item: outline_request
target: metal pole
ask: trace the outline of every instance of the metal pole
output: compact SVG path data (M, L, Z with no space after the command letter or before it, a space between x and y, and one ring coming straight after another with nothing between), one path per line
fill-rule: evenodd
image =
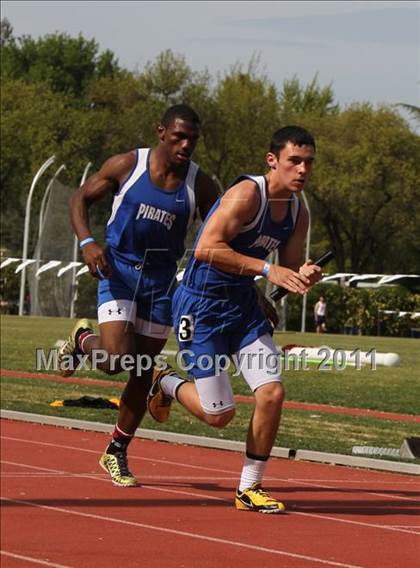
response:
M214 174L212 176L212 180L215 182L218 187L220 191L220 195L222 195L224 192L224 188L221 182L218 177Z
M309 220L307 232L306 239L305 263L309 259L310 253L311 226L311 214L309 204L304 191L302 191L301 194L305 205L308 211ZM301 333L304 333L306 330L306 323L307 301L307 294L304 294L302 303L301 326Z
M72 270L71 299L70 304L70 310L69 317L73 319L75 316L75 306L77 287L76 271L76 267L73 267ZM82 175L80 183L80 188L85 183L87 176L89 170L93 163L88 162ZM73 242L73 262L77 262L78 254L78 240L76 235Z
M27 260L29 236L30 216L30 211L32 196L36 185L39 179L47 168L54 162L55 156L53 155L42 165L33 179L26 203L23 246L22 257L22 261ZM25 266L21 272L21 273L19 304L19 315L23 315L24 311L24 296L25 292L26 270Z
M48 184L43 197L41 204L39 216L38 231L38 241L36 250L36 254L35 275L38 270L41 258L41 249L40 245L41 237L43 231L44 225L44 218L45 210L47 206L47 201L53 184L56 179L61 171L66 168L63 163L57 170L53 176ZM39 306L38 291L38 279L40 278L35 276L34 285L34 289L33 298L31 298L31 315L38 315Z
M44 221L44 217L45 211L47 204L47 200L53 184L56 179L61 171L67 167L63 163L57 170L54 175L51 179L47 187L42 200L41 204L39 220L38 238L40 238L43 229Z

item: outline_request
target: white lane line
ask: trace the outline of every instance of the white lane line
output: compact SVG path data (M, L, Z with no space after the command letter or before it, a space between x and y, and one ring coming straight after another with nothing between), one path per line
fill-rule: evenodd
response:
M387 493L378 493L375 491L363 491L365 495L374 495L377 497L386 497L389 499L395 499L398 501L410 501L413 503L418 503L420 506L420 493L419 496L419 500L414 497L405 497L402 495L390 495ZM334 490L336 487L319 483L312 483L304 481L299 481L298 484L301 485L305 485L309 487L320 487L323 489L330 489ZM288 483L293 483L293 480L288 480L287 479ZM345 490L346 490L345 486L340 488ZM351 491L355 491L352 488ZM374 483L374 481L371 482Z
M183 495L191 496L206 500L222 501L230 504L232 501L206 494L202 494L189 491L185 491L159 487L152 485L143 485L140 483L139 487L143 490L150 490ZM34 466L27 464L2 460L2 463L10 465L18 466L36 470L49 472L57 474L65 474L71 477L73 476L71 472L67 472L43 467ZM105 474L105 478L99 478L95 475L87 474L75 474L79 477L91 479L105 482L109 484L110 482L109 476Z
M380 496L381 497L385 497L398 500L402 500L414 502L418 503L420 506L420 496L419 494L419 499L417 499L413 496L411 497L407 497L399 495L393 495L381 493L373 492L369 492L370 495Z
M332 521L374 528L410 534L419 535L419 533L415 531L402 529L403 528L395 528L389 525L381 525L370 523L366 523L362 521L356 521L348 519L344 519L323 514L309 513L305 512L293 511L293 514L298 515L311 517L319 519L331 520Z
M55 568L70 568L69 566L65 566L61 564L58 564L49 562L34 558L13 553L7 552L9 551L0 550L0 554L19 560L21 560Z
M84 477L88 475L91 477L102 478L106 478L108 474L90 474L89 472L83 473L75 474L68 472L50 472L46 471L44 472L11 472L7 474L2 474L1 478L7 479L24 478L34 478L47 479L55 478L59 479L66 478L77 478Z
M416 530L420 529L420 525L411 525L403 524L405 525L397 524L391 524L393 525L388 525L388 526L400 528L412 529Z
M188 464L169 460L165 460L152 458L148 458L140 456L130 455L130 460L138 460L155 463L160 463L166 465L173 465L181 467L211 471L215 471L223 473L235 474L235 471L218 468ZM96 450L71 446L60 444L18 438L5 436L0 436L1 439L20 442L33 444L78 451L98 455L101 453Z
M414 529L420 529L420 525L388 525L394 527L398 527Z
M189 468L211 471L215 471L223 473L235 474L235 471L205 466L200 466L182 463L169 460L163 460L130 455L130 460L135 459L155 463L161 463L167 465L172 465ZM66 449L91 453L98 455L98 451L83 448L51 443L4 436L1 436L2 439L52 447L56 447ZM270 477L266 476L265 481L279 481L292 484L297 483L304 486L333 490L336 488L319 483L307 482L290 478ZM364 494L391 498L396 500L411 501L415 503L419 503L419 500L413 497L407 497L394 495L382 494L369 491ZM372 479L371 483L376 483L376 481Z
M359 521L355 521L321 514L293 511L289 511L289 514L313 517L319 519L327 520L349 524L354 524L359 526L363 526L376 529L389 530L396 532L418 535L418 532L405 529L391 527L387 525L381 525ZM151 485L145 485L140 487L144 490L150 489L167 493L181 494L200 498L225 502L227 504L231 504L231 500L218 497L211 496L207 494L200 494L189 491L182 491L158 487ZM60 470L56 470L22 463L7 461L2 462L11 465L18 466L41 471L60 473ZM109 483L109 479L98 478L87 474L82 477L100 481L104 481Z
M320 479L294 478L289 481L297 481L318 483L356 483L354 484L361 483L372 483L372 480L367 480L333 479ZM409 481L402 481L398 480L398 484L401 485L407 484L408 485L420 485L420 481L415 480ZM386 480L375 480L375 483L384 484L395 484L395 479L394 481Z
M363 494L384 497L392 499L408 501L420 504L420 494L418 500L414 496L410 497L407 497L399 495L393 495L371 491L368 491ZM316 487L333 490L335 489L335 487L319 483L313 484L315 483L299 481L297 484L312 487ZM349 489L349 492L355 490ZM287 482L293 483L293 481L289 481Z
M9 471L0 473L0 478L28 478L32 477L47 478L82 478L86 477L104 480L109 480L108 474L94 473L89 472L81 473L73 473L65 471L53 470L43 467L41 472L13 472ZM142 475L141 479L162 480L174 481L179 480L183 481L190 480L201 480L236 481L238 477L232 476L215 476L211 475L205 476L179 476L157 475ZM399 500L406 500L412 502L417 502L417 498L411 497L398 496L373 492L367 494L383 497L387 497ZM2 463L13 465L25 465L23 464L16 464L12 462L3 461ZM334 489L334 487L330 487L323 485L324 488ZM297 480L291 480L287 480L290 484ZM314 486L313 484L309 483L305 485ZM267 478L269 480L278 478ZM398 525L388 525L391 526L400 526Z
M1 478L29 477L52 478L59 478L66 477L70 478L75 477L75 478L88 476L98 478L109 479L109 475L106 473L97 473L87 472L73 473L69 472L53 471L48 474L48 470L44 472L29 472L9 471L0 473ZM201 476L181 476L157 475L142 475L141 479L177 481L196 480L208 481L219 480L237 481L237 476L215 476L211 475ZM2 461L1 463L13 465L13 462Z
M176 535L225 545L229 545L240 548L283 556L341 568L364 568L359 565L348 564L306 555L284 551L284 550L273 549L231 540L208 536L203 534L177 530L153 525L120 519L113 517L82 512L63 508L44 505L29 501L4 498L0 498L4 501L22 505L31 506L37 508L84 517L97 520L111 522L143 529L172 534Z

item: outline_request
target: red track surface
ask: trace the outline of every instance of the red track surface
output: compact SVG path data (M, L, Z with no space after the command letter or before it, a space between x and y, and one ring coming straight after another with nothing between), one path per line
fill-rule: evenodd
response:
M420 417L414 415L365 409L352 408L323 404L318 404L289 401L285 401L284 408L296 409L311 412L316 412L348 415L355 416L362 416L402 422L420 423ZM32 379L45 380L53 382L63 382L71 384L76 384L91 385L105 387L118 387L123 388L126 383L117 381L94 379L83 377L74 377L64 378L60 376L42 373L35 373L12 370L0 369L0 376L28 379ZM251 396L236 395L234 399L238 402L253 404L255 399Z
M274 459L270 460L267 471L266 486L274 495L282 496L288 507L288 515L272 516L236 511L232 504L234 491L242 463L242 456L237 453L141 440L133 440L130 458L131 468L142 483L142 487L126 489L114 487L98 465L98 459L106 443L106 437L102 434L2 420L2 488L3 508L2 539L2 566L11 568L37 565L79 568L107 567L184 568L300 568L318 566L378 568L411 568L417 565L420 549L420 483L417 477Z

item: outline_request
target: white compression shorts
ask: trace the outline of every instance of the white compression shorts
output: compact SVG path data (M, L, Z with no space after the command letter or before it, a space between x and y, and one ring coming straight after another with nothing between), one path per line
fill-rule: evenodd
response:
M240 371L253 393L262 385L282 381L280 370L280 359L278 350L274 344L271 335L265 334L252 343L239 350L232 357L238 372ZM218 375L196 379L195 383L203 410L209 414L220 414L234 408L235 404L229 377L227 370L222 370Z
M167 339L171 330L171 326L169 326L145 320L136 316L137 310L137 303L133 301L121 299L119 300L112 300L103 304L98 307L98 323L100 324L115 321L126 321L132 323L136 334L142 335L158 339Z

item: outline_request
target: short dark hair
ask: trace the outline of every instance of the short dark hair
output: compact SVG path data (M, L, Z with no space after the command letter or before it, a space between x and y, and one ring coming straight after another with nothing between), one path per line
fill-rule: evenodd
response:
M163 116L161 120L161 124L166 127L173 123L177 118L193 124L198 127L200 126L201 122L199 117L197 113L189 106L185 104L179 104L171 106L167 109Z
M278 157L282 149L290 142L297 146L310 145L315 149L316 149L314 138L307 130L301 127L292 125L284 127L274 132L270 144L269 151Z

